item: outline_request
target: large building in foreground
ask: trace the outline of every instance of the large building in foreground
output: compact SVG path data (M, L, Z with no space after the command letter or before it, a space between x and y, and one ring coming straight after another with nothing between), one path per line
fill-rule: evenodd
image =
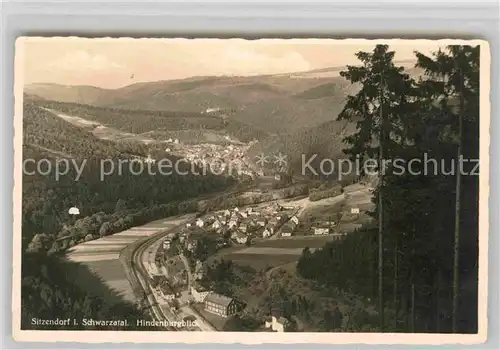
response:
M211 313L218 315L222 317L226 317L234 315L237 311L237 303L234 299L215 293L209 293L204 300L205 310Z

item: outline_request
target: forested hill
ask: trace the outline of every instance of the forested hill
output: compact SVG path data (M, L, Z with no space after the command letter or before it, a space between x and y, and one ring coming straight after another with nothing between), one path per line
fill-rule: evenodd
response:
M106 235L162 217L175 214L181 210L189 210L184 206L179 208L179 202L191 199L202 194L224 189L231 183L230 179L207 174L207 176L153 175L149 175L146 171L136 176L125 167L121 175L116 171L100 180L101 160L108 159L117 166L118 159L130 159L159 151L137 143L118 143L100 140L93 136L90 132L72 125L35 104L27 102L24 107L24 136L23 158L34 160L26 164L26 171L34 175L23 174L23 248L34 250L60 250L68 247L59 247L53 243L57 237L73 236L71 243L76 244L81 241ZM68 173L56 180L54 169L57 159L68 159L70 165ZM45 175L39 174L33 161L37 162L43 159L50 161L53 171ZM75 218L68 215L68 209L74 206L80 208L80 215ZM84 169L77 181L77 172L72 162ZM44 171L48 165L40 163Z
M36 104L51 110L86 119L108 127L114 128L122 132L150 138L163 141L169 138L178 138L182 143L202 142L206 139L213 143L228 142L223 136L229 136L234 139L244 142L268 138L269 133L258 127L254 127L239 121L224 117L218 114L180 111L162 111L134 110L106 107L98 107L90 105L43 100L37 100Z
M129 160L154 154L160 150L137 142L115 142L98 139L87 129L75 126L46 110L36 101L29 99L25 101L23 117L23 159L27 161L22 186L22 243L23 247L21 293L22 329L56 329L52 327L35 326L31 322L32 318L51 319L74 319L91 318L105 320L129 320L127 327L110 327L109 329L135 329L136 319L148 319L147 313L124 300L113 292L84 266L57 258L68 248L81 242L108 235L164 217L195 210L197 201L189 201L200 195L224 189L231 184L231 179L210 175L204 176L150 175L146 172L136 176L125 168L121 175L117 171L103 179L100 178L101 160L109 160L117 166L118 160ZM92 294L80 289L81 284L83 279L94 286ZM63 173L70 164L69 171L56 179L54 167L58 162ZM71 217L67 211L75 205L81 214ZM78 179L75 164L83 171ZM43 174L36 171L37 162ZM53 170L46 173L49 165ZM82 326L68 326L77 329Z
M32 102L28 102L24 104L23 121L23 145L41 152L51 153L58 156L63 155L74 158L82 159L91 157L96 159L101 158L110 158L125 157L126 155L121 152L114 143L97 139L89 132L81 129L56 116L44 109L39 104Z
M356 90L359 86L344 79L338 72L345 68L334 67L313 71L282 74L240 77L236 76L222 76L194 77L185 79L137 83L117 89L105 89L88 86L66 86L55 84L32 84L25 87L26 92L48 100L83 104L123 110L180 112L185 113L210 113L270 134L289 134L334 120L342 109L346 96ZM414 67L415 60L397 62L412 76L420 75L422 70Z
M249 152L251 156L256 156L260 154L277 154L280 152L287 155L287 160L288 170L295 174L311 178L319 177L309 170L306 174L301 174L303 165L311 159L310 166L316 173L321 174L320 167L321 160L329 159L333 161L345 157L343 150L346 146L343 139L353 133L356 126L354 122L332 120L315 127L307 128L293 133L281 135L277 135L255 144L250 148ZM337 172L336 172L324 177L333 177L337 178Z

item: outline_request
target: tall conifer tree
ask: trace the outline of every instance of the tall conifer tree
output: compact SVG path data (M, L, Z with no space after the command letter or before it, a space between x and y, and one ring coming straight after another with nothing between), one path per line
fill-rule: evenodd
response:
M348 96L346 104L343 110L339 115L339 120L355 121L357 125L356 132L343 140L351 147L343 151L353 159L358 156L378 159L377 214L378 228L378 305L380 321L380 328L384 328L384 195L384 160L390 157L398 143L398 139L402 131L402 118L406 107L409 103L409 97L412 87L412 81L403 68L394 65L394 51L389 51L388 45L377 45L372 52L359 52L355 55L361 62L361 66L348 66L346 71L339 73L353 84L361 85L357 94Z

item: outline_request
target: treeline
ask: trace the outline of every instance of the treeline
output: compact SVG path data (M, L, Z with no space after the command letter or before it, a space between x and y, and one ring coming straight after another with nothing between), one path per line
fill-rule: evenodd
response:
M160 218L177 214L197 211L197 202L189 200L203 194L224 190L232 183L232 179L214 176L168 176L143 174L137 175L126 173L120 175L116 173L107 177L102 182L99 178L99 165L88 161L80 180L75 181L76 174L72 170L58 181L39 175L24 175L23 198L23 244L25 248L35 235L44 233L54 239L69 235L75 236L77 241L83 240L88 233L94 238L107 235ZM79 215L71 215L68 211L72 206L79 209Z
M42 252L53 253L62 252L71 247L80 243L96 239L117 233L162 218L187 213L191 213L196 212L196 202L192 202L187 201L178 203L161 204L157 204L138 209L127 209L125 200L119 199L116 204L115 211L110 213L106 213L102 211L76 220L68 220L68 222L63 224L56 236L43 233L37 233L31 240L27 247L27 251L32 252Z
M355 95L349 96L345 108L338 118L357 121L357 131L345 139L349 147L344 151L351 157L373 158L379 160L378 182L374 198L376 208L373 214L379 228L355 233L341 242L329 244L316 252L304 251L298 265L299 274L323 284L347 289L378 303L379 329L384 331L477 333L478 270L478 175L472 172L476 162L464 162L461 166L459 159L479 159L479 47L463 46L451 46L437 52L430 57L417 53L417 66L426 73L416 82L393 63L394 52L384 45L377 45L373 52L360 52L356 55L362 63L360 67L351 66L340 74L350 81L361 85L361 90ZM402 159L398 168L393 164L381 168L382 160ZM410 162L415 159L423 160L425 154L433 162Z

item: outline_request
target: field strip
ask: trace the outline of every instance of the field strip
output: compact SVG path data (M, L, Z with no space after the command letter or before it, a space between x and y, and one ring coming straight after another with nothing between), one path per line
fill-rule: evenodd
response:
M170 225L165 225L161 226L157 225L158 226L149 225L151 226L142 226L131 228L128 230L123 232L140 231L156 231L160 229L163 230L167 229L172 226Z
M111 241L107 242L101 242L103 241L89 244L87 244L91 242L88 242L82 243L75 246L69 249L71 252L71 249L75 249L82 246L85 247L93 247L97 248L102 247L124 246L128 245L129 244L120 243L116 243Z
M90 262L97 261L114 260L119 258L119 252L115 252L117 253L103 254L84 254L86 255L72 254L67 257L70 261L77 262Z
M110 251L110 252L123 250L122 249L127 246L125 245L119 245L113 244L115 245L80 245L70 248L68 251L73 254L84 253L100 252L105 251Z
M153 234L159 231L156 228L155 230L143 231L126 231L119 233L114 234L113 236L126 237L145 237Z
M87 242L83 243L86 245L99 245L108 244L112 245L114 244L127 245L132 243L137 240L136 239L130 238L129 239L123 238L122 239L118 238L116 239L100 239Z

